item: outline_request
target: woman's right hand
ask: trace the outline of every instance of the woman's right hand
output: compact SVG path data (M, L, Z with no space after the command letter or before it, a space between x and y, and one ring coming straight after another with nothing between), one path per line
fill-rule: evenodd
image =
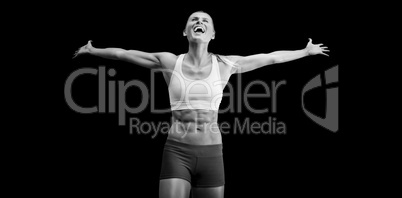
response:
M75 58L79 56L80 55L86 54L89 53L90 49L94 47L92 46L91 42L93 41L89 40L87 44L78 49L74 54L73 58Z

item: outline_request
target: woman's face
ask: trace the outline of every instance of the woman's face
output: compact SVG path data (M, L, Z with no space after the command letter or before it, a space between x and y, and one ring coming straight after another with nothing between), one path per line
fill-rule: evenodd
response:
M185 31L184 29L183 35L187 37L189 41L202 42L209 42L210 40L215 38L215 32L212 19L207 13L201 12L196 12L189 16L186 26Z

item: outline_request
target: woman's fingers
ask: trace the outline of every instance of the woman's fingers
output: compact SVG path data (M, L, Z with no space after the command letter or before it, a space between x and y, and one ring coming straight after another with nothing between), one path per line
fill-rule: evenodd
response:
M77 49L77 52L76 50L73 56L73 58L76 58L78 54L79 49L78 51Z
M77 50L75 52L73 56L73 58L76 58L79 54L80 56L80 53L84 47L86 47L87 46L83 46L83 47L81 47Z
M81 49L80 47L79 49L75 51L73 58L77 57L80 53Z
M89 40L86 45L85 45L81 47L77 50L75 52L73 56L73 58L76 58L78 56L90 47L92 47L92 40Z
M312 42L312 39L311 38L307 38L309 39L308 46L312 50L316 52L312 54L318 54L316 53L322 54L326 56L330 56L324 52L329 52L331 51L327 49L329 48L322 43L317 44L313 44Z

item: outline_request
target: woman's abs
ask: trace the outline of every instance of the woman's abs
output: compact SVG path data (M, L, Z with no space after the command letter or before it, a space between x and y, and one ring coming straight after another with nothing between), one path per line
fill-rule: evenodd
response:
M172 124L169 132L168 138L173 140L189 144L200 145L221 144L222 142L221 135L217 121L218 112L210 110L195 109L193 110L176 110L172 112Z

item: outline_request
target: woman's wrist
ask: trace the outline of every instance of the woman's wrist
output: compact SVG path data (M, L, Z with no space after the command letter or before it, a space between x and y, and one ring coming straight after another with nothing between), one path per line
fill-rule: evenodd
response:
M309 56L310 54L309 49L308 48L304 48L303 51L303 53L306 55L304 56Z
M93 54L95 50L96 49L92 46L87 46L87 52L92 55L93 55Z

